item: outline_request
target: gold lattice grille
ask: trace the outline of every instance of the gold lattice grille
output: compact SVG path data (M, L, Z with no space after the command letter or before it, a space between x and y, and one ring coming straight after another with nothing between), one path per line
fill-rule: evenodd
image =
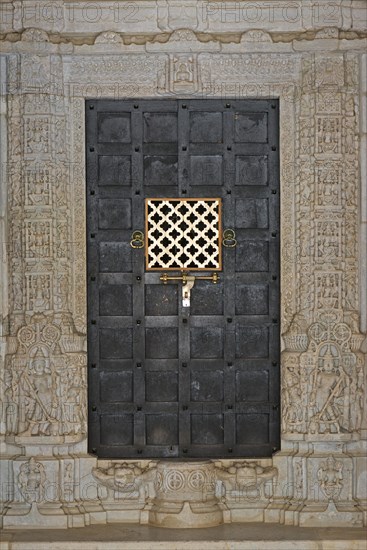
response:
M146 270L175 270L188 269L192 270L221 269L220 227L221 223L221 199L216 198L184 199L171 199L155 198L146 200L146 237L147 241L146 254Z

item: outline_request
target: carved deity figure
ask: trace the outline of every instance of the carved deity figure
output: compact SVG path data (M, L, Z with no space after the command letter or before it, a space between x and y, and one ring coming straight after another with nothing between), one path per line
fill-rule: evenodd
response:
M318 362L311 394L311 401L310 403L313 414L311 414L310 433L339 433L347 428L349 417L348 411L349 407L349 390L348 392L349 381L347 376L342 367L340 355L336 346L329 344L325 344L320 348Z
M86 433L87 428L86 424L87 420L86 413L86 405L84 397L86 393L86 385L83 379L82 373L76 369L72 369L67 374L65 382L65 390L62 396L62 408L63 426L62 430L64 434L75 435L81 433Z
M57 397L55 394L55 376L50 368L49 359L42 348L38 347L30 362L28 369L21 375L20 382L20 401L23 405L22 416L19 428L19 434L30 435L58 435L58 419L57 421L58 407Z
M332 456L329 456L325 462L321 463L320 467L317 473L317 477L321 488L325 495L329 500L333 500L337 499L342 489L343 485L342 481L343 477L342 472L343 466L341 462L337 462Z
M300 375L293 366L286 369L285 373L284 382L285 389L284 390L284 395L283 414L285 431L292 433L300 433L302 430L304 417L303 412L303 405Z
M32 457L29 461L21 465L18 480L19 488L24 497L27 502L39 502L43 500L44 485L45 483L46 477L43 465L39 463Z
M30 288L29 294L30 300L30 309L36 310L49 309L50 305L49 303L50 299L50 277L47 275L35 275L30 278L29 282Z

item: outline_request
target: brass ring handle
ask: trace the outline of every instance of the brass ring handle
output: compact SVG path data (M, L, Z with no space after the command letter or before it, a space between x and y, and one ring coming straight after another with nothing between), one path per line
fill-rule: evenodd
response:
M144 233L141 231L134 231L132 234L130 244L131 247L135 249L140 249L144 247Z
M222 242L223 246L228 248L232 248L236 247L237 243L235 231L232 229L225 229L223 233L223 238Z

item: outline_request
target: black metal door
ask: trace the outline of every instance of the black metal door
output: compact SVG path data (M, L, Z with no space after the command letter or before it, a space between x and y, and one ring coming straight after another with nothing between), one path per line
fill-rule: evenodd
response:
M278 102L274 100L160 100L86 101L87 146L88 355L89 375L89 451L106 458L129 458L266 457L279 448L280 435L279 412L279 201ZM191 291L190 307L183 307L180 281L161 282L161 272L145 270L145 248L131 248L132 232L145 229L145 198L205 198L222 198L222 228L235 230L235 240L226 243L236 247L223 247L223 266L218 283L197 279Z

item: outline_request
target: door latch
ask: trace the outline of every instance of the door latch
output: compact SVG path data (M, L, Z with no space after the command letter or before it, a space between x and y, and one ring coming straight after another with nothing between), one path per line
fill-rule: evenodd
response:
M187 272L183 272L181 276L170 276L165 273L161 275L160 280L164 283L162 284L167 284L171 280L182 280L182 303L183 307L190 307L190 300L191 290L195 284L195 280L211 280L215 285L219 281L219 277L217 271L210 276L199 276L189 275Z

